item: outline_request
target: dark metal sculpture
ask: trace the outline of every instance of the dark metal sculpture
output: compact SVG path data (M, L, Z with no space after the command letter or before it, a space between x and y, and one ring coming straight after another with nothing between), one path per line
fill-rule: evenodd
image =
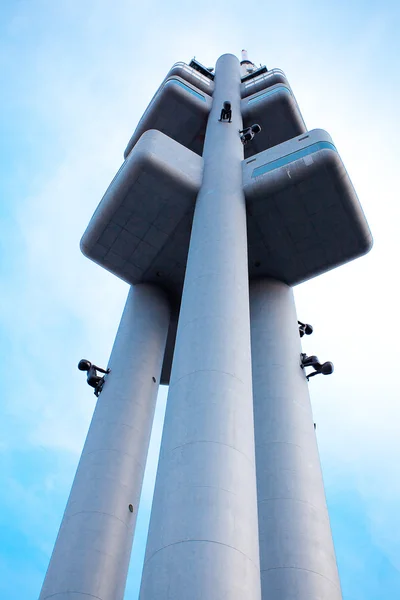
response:
M81 359L78 364L78 369L82 371L87 371L87 381L88 385L94 388L94 394L98 397L102 390L105 382L105 377L97 375L97 371L106 374L110 373L110 369L105 370L93 364L89 361L85 359Z
M230 124L232 115L231 104L228 100L223 103L223 109L222 107L219 121L223 121L228 120Z
M303 323L299 321L298 320L300 338L301 337L303 337L305 335L311 335L313 332L313 327L310 325L306 323Z
M320 362L317 356L314 355L308 356L304 353L301 353L301 368L312 367L314 368L314 371L306 375L307 380L312 377L318 374L328 375L333 373L334 367L333 363L328 361L323 363Z
M241 142L242 140L243 145L245 145L251 141L254 137L255 135L261 131L261 126L258 124L253 124L253 125L242 130L239 130L240 136Z

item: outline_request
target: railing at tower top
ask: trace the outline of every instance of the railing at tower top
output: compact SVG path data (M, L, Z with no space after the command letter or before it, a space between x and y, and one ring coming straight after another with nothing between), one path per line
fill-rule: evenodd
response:
M212 71L215 69L211 69L207 68L196 60L194 57L189 64L190 67L199 72L205 77L211 80L214 80L214 75Z
M189 80L190 82L192 77L195 80L191 83L200 83L199 88L202 89L211 95L214 87L213 82L214 76L210 77L205 76L202 72L188 65L182 61L178 61L180 62L175 63L168 74L167 78L175 74L176 69L180 69L189 76ZM212 75L212 73L209 74Z
M281 69L273 69L257 75L257 72L253 73L252 76L247 77L242 80L241 89L241 97L244 98L257 92L267 87L280 83L282 83L288 86L288 82L284 73Z

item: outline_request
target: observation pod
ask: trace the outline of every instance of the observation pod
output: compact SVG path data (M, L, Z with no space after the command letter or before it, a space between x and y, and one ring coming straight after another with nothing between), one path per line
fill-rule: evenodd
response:
M147 283L161 284L173 297L181 292L190 236L191 225L196 198L202 179L203 161L201 157L157 130L148 130L141 136L107 190L81 240L81 250L89 258L130 284Z
M141 590L140 600L218 600L223 597L232 600L341 600L341 593L327 510L306 378L300 359L301 347L292 287L367 253L372 245L372 237L354 189L331 137L324 130L307 130L289 83L281 69L256 68L246 55L241 68L236 57L228 54L218 59L215 74L193 58L190 64L176 63L164 79L140 121L126 149L125 160L102 199L81 239L81 250L90 259L132 286L110 360L111 372L100 395L40 599L85 600L89 595L102 600L122 600L159 381L170 386ZM262 130L248 143L243 145L239 132L257 122ZM225 101L231 103L231 119L223 121L220 113Z
M290 87L282 84L277 84L242 100L241 105L244 127L250 126L254 123L258 123L261 127L261 131L245 149L245 159L258 153L295 137L305 132L306 128L298 106Z
M354 188L330 136L324 130L314 130L258 154L243 163L243 184L246 197L250 277L272 277L293 286L312 278L367 253L372 248L372 236Z
M143 133L150 129L158 130L199 155L202 155L207 118L211 108L212 100L208 95L180 77L175 76L169 78L165 81L151 101L128 144L124 154L126 158Z

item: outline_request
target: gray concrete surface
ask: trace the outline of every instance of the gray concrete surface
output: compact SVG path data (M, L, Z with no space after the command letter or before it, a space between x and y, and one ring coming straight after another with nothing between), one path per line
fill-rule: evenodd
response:
M372 236L355 191L341 159L328 133L320 129L307 132L270 148L243 161L243 181L246 200L249 279L273 277L293 286L365 254L372 246ZM162 383L169 384L178 316L184 280L195 201L202 179L203 159L160 131L150 130L144 133L135 145L98 206L82 239L81 248L84 254L128 283L153 283L160 286L168 293L172 309L172 316L162 374ZM282 72L276 71L261 75L258 92L241 100L240 107L245 112L252 107L246 118L256 119L274 107L270 116L262 116L263 131L246 147L256 144L259 136L262 144L269 144L286 121L285 137L294 133L303 121L288 84L282 84ZM230 168L225 160L225 172ZM274 120L281 125L275 128Z
M217 61L213 105L208 122L204 152L204 179L196 203L160 456L140 594L140 600L260 600L260 584L252 394L245 201L243 196L241 164L243 149L238 132L242 124L240 109L240 72L237 57L225 54ZM217 122L225 99L232 103L232 124Z
M155 406L169 320L169 305L163 292L152 286L144 284L131 288L109 361L110 372L98 400L40 596L40 600L87 600L93 598L100 600L123 600L124 592ZM128 508L132 504L133 512Z
M242 117L244 126L250 126L256 122L262 127L261 132L256 135L252 142L245 147L245 160L267 149L289 140L306 132L306 127L298 105L290 86L279 83L244 98L241 102Z
M107 191L82 238L82 251L91 259L133 285L130 292L110 360L112 370L100 395L39 600L122 600L128 567L161 368L164 382L169 382L172 354L174 360L140 595L140 600L261 600L261 581L263 600L341 600L341 595L305 375L300 367L300 344L292 292L289 287L366 253L373 241L353 187L329 135L318 129L277 144L305 126L286 78L278 69L241 82L238 59L226 54L218 60L214 82L182 63L175 64L152 100L126 150L126 160ZM246 148L246 161L239 135L243 118L246 126L260 119L264 133ZM217 122L224 100L232 102L232 124ZM252 351L250 347L249 278L251 282Z
M243 180L247 211L249 266L250 279L266 276L273 277L293 286L365 254L372 247L372 236L354 188L329 134L322 130L312 130L243 161ZM114 179L95 212L81 241L81 249L85 255L131 284L147 282L160 285L170 293L175 309L179 308L184 278L195 200L202 181L203 159L158 131L150 130L143 135Z
M372 247L372 236L356 193L338 152L327 132L319 129L310 131L258 154L243 163L243 181L248 214L249 266L250 278L269 277L275 278L293 286L316 276L367 253Z
M124 152L124 157L127 157L144 132L151 129L157 129L194 152L201 155L203 150L204 138L208 115L213 101L210 96L185 79L177 76L173 76L164 81L148 106L137 126Z
M262 596L263 600L341 600L340 586L325 497L324 488L309 396L308 384L300 364L301 346L292 289L278 281L264 279L253 282L250 287L251 331L256 455Z
M130 284L145 283L157 283L173 294L177 280L180 299L187 256L194 205L202 181L203 159L159 131L150 130L144 133L114 178L90 221L81 241L81 250L85 255Z

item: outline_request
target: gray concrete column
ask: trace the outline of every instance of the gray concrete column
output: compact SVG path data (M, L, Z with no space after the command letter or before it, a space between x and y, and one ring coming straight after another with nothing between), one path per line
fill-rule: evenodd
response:
M57 539L39 600L86 600L93 598L100 600L122 600L124 592L150 436L169 321L169 305L163 292L155 287L143 284L131 288L116 337L109 364L111 370L98 400ZM128 508L131 503L133 512Z
M265 279L251 283L250 290L251 329L257 476L262 600L341 600L341 593L314 428L307 381L300 365L301 346L292 289L278 281Z
M140 600L260 600L260 585L252 394L245 201L242 188L242 170L243 149L238 132L242 125L240 110L240 72L238 59L230 54L221 56L216 65L213 105L207 126L204 150L204 177L195 210L159 463L140 594ZM217 122L225 99L232 103L232 124Z

